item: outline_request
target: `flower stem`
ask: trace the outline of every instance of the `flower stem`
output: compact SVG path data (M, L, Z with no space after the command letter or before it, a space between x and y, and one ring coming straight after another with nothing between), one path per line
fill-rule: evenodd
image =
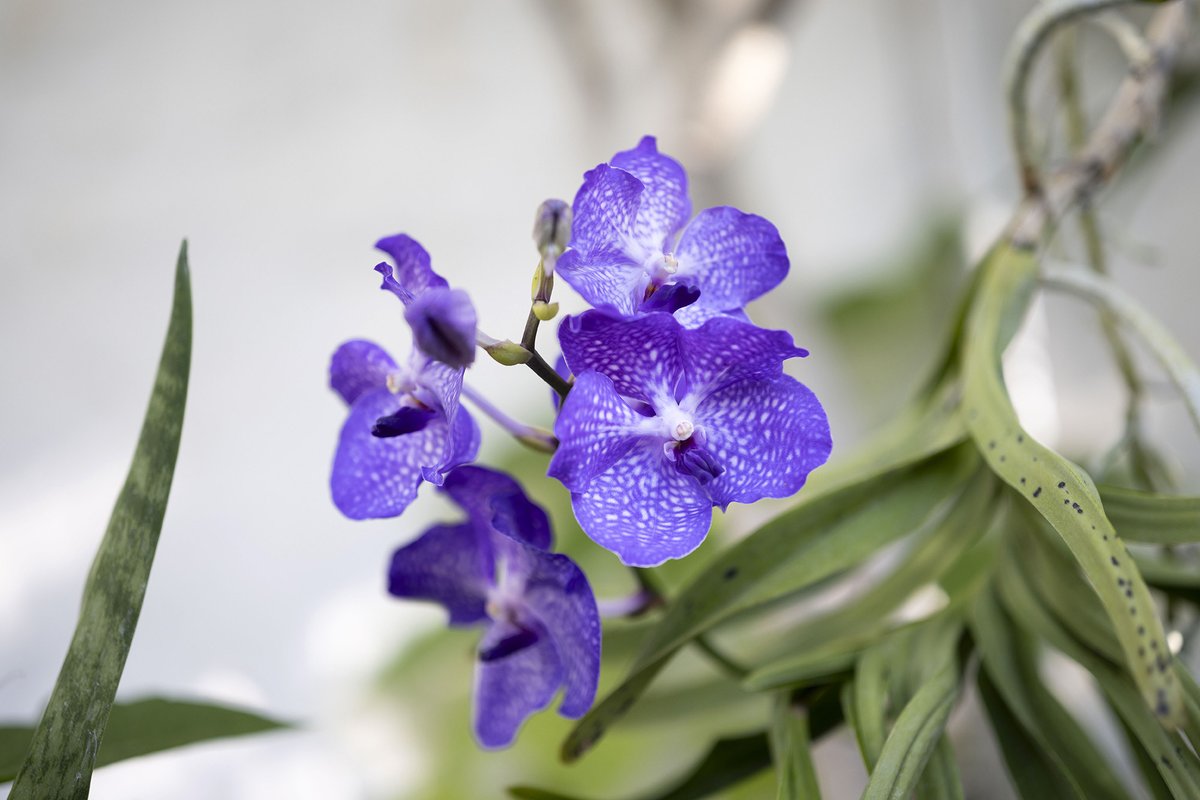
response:
M551 454L557 449L558 441L549 431L518 422L506 414L471 387L464 383L462 387L462 394L474 405L517 439L521 443L532 449Z
M556 372L543 358L537 351L529 351L533 354L526 365L555 391L560 397L565 398L571 389L571 384Z

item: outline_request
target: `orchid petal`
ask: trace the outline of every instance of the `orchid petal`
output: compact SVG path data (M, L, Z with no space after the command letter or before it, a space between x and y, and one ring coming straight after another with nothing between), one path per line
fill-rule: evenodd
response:
M366 340L351 340L341 345L332 356L329 371L330 385L348 405L353 403L365 392L386 386L388 375L397 369L396 363L385 350L378 345Z
M624 564L642 567L656 566L669 559L683 557L700 545L710 527L712 503L707 494L695 479L680 473L667 461L660 445L649 441L634 447L608 470L595 477L584 491L572 493L573 509L582 529L595 542L617 554Z
M487 619L486 598L493 570L492 555L472 524L438 525L430 528L412 543L395 551L389 568L388 591L395 597L429 600L442 604L450 614L450 625L464 625Z
M552 638L539 631L533 631L541 635L534 643L502 657L477 663L474 699L474 732L480 744L489 750L511 745L519 728L530 715L549 706L563 680L563 667ZM495 623L485 635L479 646L480 652L495 651L501 643L523 633L529 628L505 621Z
M786 248L775 226L764 218L727 206L705 209L691 221L681 236L676 255L678 263L677 276L690 278L701 291L699 303L709 308L724 310L739 308L778 285L788 273L789 261Z
M697 421L706 432L706 446L726 471L709 484L708 489L714 503L724 508L731 502L749 503L765 497L789 497L802 487L808 474L827 460L832 446L828 421L820 403L809 389L789 376L783 375L773 380L745 380L730 384L706 397L696 412Z
M677 232L684 226L691 214L691 203L688 197L686 172L678 161L658 152L655 137L645 135L635 148L617 153L610 162L611 166L627 171L636 177L645 187L633 224L633 236L646 247L661 252L667 251Z

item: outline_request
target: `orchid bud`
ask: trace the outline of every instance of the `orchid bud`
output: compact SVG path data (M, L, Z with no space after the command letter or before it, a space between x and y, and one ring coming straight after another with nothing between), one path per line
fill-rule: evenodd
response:
M551 264L566 248L571 236L572 216L572 209L565 201L558 199L549 199L540 204L536 212L533 233L533 239L542 258ZM551 273L552 268L548 268L546 272Z

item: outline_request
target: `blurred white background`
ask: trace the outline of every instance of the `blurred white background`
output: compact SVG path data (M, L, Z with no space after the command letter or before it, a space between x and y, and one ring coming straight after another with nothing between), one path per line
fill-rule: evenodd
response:
M73 628L80 587L129 462L166 324L179 239L189 238L196 313L192 383L175 485L144 610L119 694L125 698L157 693L234 702L312 724L304 731L200 747L99 770L92 797L275 798L395 796L421 783L420 735L393 722L344 713L360 685L404 639L442 622L439 611L390 601L381 590L387 555L435 515L434 503L419 503L400 520L352 524L332 508L325 483L343 407L325 385L327 357L341 340L364 335L403 353L409 341L395 301L376 289L374 240L407 231L431 250L435 269L474 294L485 331L515 338L523 323L535 254L529 236L534 208L547 196L572 197L584 171L650 132L691 170L695 207L730 203L776 222L792 254L792 276L758 312L763 322L790 329L813 353L798 373L825 400L839 449L853 442L903 399L883 384L867 399L839 366L838 346L809 313L829 294L874 278L940 214L957 213L978 249L1016 197L1001 100L1000 67L1008 38L1030 2L979 0L489 2L485 0L352 3L9 0L0 5L0 658L0 721L33 721L46 700ZM1195 314L1200 136L1178 134L1101 209L1115 240L1117 273L1200 355L1200 325ZM1089 308L1052 302L1042 333L1063 376L1046 398L1068 411L1051 434L1080 449L1111 438L1122 408L1117 384L1098 345L1077 349L1068 333L1092 325ZM482 362L470 379L510 412L546 423L545 390L528 377ZM1173 455L1195 477L1200 466L1195 437L1169 395L1152 417L1159 435L1182 441ZM1088 40L1096 108L1123 68L1113 48ZM1139 265L1132 243L1153 243L1155 268ZM488 426L486 453L510 446ZM1194 113L1169 122L1196 129Z

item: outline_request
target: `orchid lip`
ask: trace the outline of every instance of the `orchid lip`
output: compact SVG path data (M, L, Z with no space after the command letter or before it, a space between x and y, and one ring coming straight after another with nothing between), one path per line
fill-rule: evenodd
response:
M372 426L371 431L372 435L378 438L391 438L419 431L426 427L438 413L426 407L405 405L393 413L378 418Z
M479 660L486 663L504 658L527 648L537 643L540 637L535 631L519 626L518 629L495 644L479 652Z

